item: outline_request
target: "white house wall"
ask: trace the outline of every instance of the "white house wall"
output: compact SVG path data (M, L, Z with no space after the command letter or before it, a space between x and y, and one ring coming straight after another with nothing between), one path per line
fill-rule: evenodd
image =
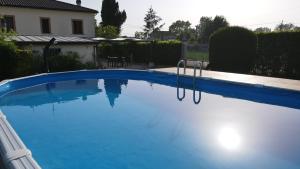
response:
M84 63L91 62L95 62L94 58L95 54L94 47L96 45L90 44L63 44L61 45L57 45L56 47L61 49L62 54L65 54L69 52L75 52L79 55L80 59L81 62ZM33 45L29 47L34 51L38 52L42 55L44 47L44 45Z
M95 37L95 14L91 13L80 12L64 11L54 10L36 9L24 8L6 7L0 6L0 16L7 15L13 15L15 18L16 31L18 35L39 35L68 36L91 37ZM74 35L72 32L72 19L78 19L83 21L83 35ZM40 17L45 17L50 18L51 34L42 34L41 32Z
M86 45L64 45L61 49L62 53L66 53L70 51L78 53L80 57L81 62L85 63L90 62L94 62L94 45L90 45L84 44Z

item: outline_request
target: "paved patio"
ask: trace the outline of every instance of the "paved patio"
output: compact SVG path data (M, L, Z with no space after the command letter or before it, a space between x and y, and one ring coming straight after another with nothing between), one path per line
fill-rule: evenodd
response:
M300 91L300 80L295 80L276 78L259 76L230 73L211 71L202 70L202 77L206 77L207 78L223 80L235 82L247 83L251 84L262 85L272 87L282 88L291 90L295 90ZM168 68L154 69L152 70L158 71L172 73L177 73L177 68L175 67L170 67L172 68ZM186 70L186 74L192 76L194 72L193 69L187 68ZM179 73L183 73L183 69L181 68ZM199 75L199 73L197 70L197 75Z

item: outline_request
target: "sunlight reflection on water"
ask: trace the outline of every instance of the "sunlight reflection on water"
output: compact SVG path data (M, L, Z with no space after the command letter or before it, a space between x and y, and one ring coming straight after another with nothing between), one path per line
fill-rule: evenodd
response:
M218 134L218 140L220 145L227 150L232 151L238 151L241 147L241 137L239 133L236 128L228 127L227 126L222 128L221 129Z

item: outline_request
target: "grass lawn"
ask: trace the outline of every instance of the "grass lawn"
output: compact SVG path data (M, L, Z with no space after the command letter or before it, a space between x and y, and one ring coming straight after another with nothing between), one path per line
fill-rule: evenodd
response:
M188 51L187 54L187 59L193 60L208 61L209 56L208 52L192 51Z

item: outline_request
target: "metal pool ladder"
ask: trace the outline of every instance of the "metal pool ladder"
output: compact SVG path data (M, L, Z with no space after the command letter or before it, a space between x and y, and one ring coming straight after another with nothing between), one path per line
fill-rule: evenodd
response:
M193 100L195 104L199 104L201 100L201 91L199 91L198 98L197 100L196 97L196 85L197 71L199 68L199 76L202 77L202 75L203 61L201 62L196 62L193 67L194 72L193 77ZM180 65L183 64L184 68L184 76L186 73L186 60L180 60L177 65L177 96L178 100L182 101L185 97L185 88L183 88L183 93L181 97L179 94L179 83L180 69Z
M193 85L195 89L196 75L197 69L199 69L199 77L202 77L202 71L203 65L203 61L201 62L199 61L195 63L193 68L194 72L193 77Z
M199 96L197 100L196 97L196 79L197 69L199 69L199 76L202 77L202 70L203 66L203 62L204 61L200 62L201 61L197 62L194 64L194 68L192 69L194 69L193 80L193 100L195 104L199 104L201 100L201 91L197 91L199 92Z
M180 60L177 65L177 80L178 80L180 73L179 74L180 66L182 63L184 67L184 76L186 73L186 61L184 60Z
M183 88L183 93L181 97L179 94L179 88L180 90L179 86L179 82L180 70L180 65L183 64L184 68L184 76L186 73L186 61L184 60L180 60L177 65L177 96L178 100L182 101L185 97L185 88Z

